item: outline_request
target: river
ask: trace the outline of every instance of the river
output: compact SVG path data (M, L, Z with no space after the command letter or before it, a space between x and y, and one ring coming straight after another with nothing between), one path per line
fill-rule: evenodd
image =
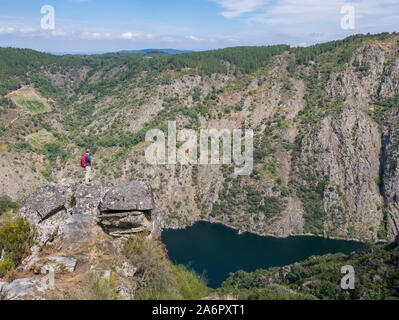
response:
M188 265L200 274L205 273L210 288L218 288L231 272L242 270L249 272L276 266L282 266L296 262L302 261L313 255L320 255L339 252L348 253L361 249L364 245L358 242L352 241L328 239L309 236L297 236L285 238L264 237L249 233L244 233L240 235L234 230L221 224L201 221L184 229L167 229L162 232L162 242L166 245L169 257L174 263Z

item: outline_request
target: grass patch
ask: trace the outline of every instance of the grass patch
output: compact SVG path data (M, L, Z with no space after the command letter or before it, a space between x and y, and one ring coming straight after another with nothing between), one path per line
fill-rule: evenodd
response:
M100 272L94 272L90 274L90 279L89 300L110 300L117 299L118 297L116 292L117 284L113 274L111 273L110 277L106 277Z
M24 88L26 89L21 89L17 91L16 91L10 95L11 100L18 106L24 108L28 109L30 112L35 113L40 113L47 112L49 108L43 102L41 97L34 89L30 88Z
M49 144L53 143L57 140L56 139L51 133L44 129L43 129L27 137L27 141L30 147L35 151L40 153L44 153L46 150L46 145Z

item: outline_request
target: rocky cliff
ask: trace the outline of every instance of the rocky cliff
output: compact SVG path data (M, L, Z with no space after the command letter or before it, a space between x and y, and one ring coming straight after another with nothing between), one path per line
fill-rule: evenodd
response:
M9 300L30 299L63 298L73 290L70 284L91 274L101 273L101 275L109 278L114 273L122 285L118 290L121 298L131 299L134 295L135 280L132 280L136 270L121 254L123 240L138 237L147 237L159 235L163 220L163 213L156 208L151 187L141 182L133 181L112 187L104 187L99 181L87 184L69 180L64 180L58 183L49 183L41 187L24 200L17 215L27 218L35 232L35 244L30 250L30 255L24 259L10 283L0 281L0 298Z

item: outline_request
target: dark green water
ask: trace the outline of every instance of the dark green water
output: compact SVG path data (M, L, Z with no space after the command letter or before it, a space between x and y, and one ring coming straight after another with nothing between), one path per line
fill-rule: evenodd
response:
M162 232L162 241L166 245L170 259L177 264L189 265L197 272L202 274L205 270L209 287L216 288L228 277L229 273L239 270L244 270L249 272L276 266L282 266L304 260L313 255L320 255L339 252L348 253L362 248L363 244L359 242L327 239L317 237L303 236L284 238L263 237L248 233L239 235L236 231L221 224L213 224L201 221L188 228L176 230L168 229Z

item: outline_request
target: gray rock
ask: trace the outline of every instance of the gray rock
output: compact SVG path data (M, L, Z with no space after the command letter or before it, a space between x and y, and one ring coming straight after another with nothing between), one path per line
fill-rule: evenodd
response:
M101 215L98 217L100 220L100 224L105 227L112 227L124 229L135 227L138 227L148 222L145 216L142 212L134 211L136 212L128 213L106 214Z
M134 300L135 295L136 285L122 284L124 285L120 285L117 289L117 291L122 300Z
M64 222L60 227L59 235L64 241L67 245L71 245L89 240L91 237L91 230L96 223L95 219L91 215L76 214L71 216L66 220Z
M60 227L64 222L64 221L70 217L70 216L65 209L64 209L57 213L58 214L53 215L45 220L36 224L37 233L37 237L36 239L39 245L42 246L49 242L52 242L59 234Z
M68 257L56 256L49 256L45 259L49 262L44 265L43 265L41 269L41 273L47 273L47 272L52 270L56 272L61 272L65 270L69 272L74 272L77 264L77 260L73 258Z
M74 214L81 214L98 215L99 211L98 209L99 205L104 193L104 188L100 181L94 181L89 184L90 185L82 184L78 186L75 193L73 197L74 206L73 211Z
M382 136L382 141L383 145L382 152L382 162L381 160L383 174L382 179L383 180L381 193L384 197L384 201L388 226L388 239L394 239L399 231L399 160L399 151L398 147L399 141L398 129L399 121L399 112L398 108L392 108L384 119L384 126L387 128Z
M151 187L143 182L136 181L132 181L127 183L115 186L109 189L105 194L100 205L101 212L124 211L148 211L154 209L154 201Z
M36 253L34 253L27 257L23 260L21 265L22 265L24 271L31 271L35 269L35 265L39 263L40 259L38 257Z
M45 289L42 284L42 277L33 277L31 278L26 278L14 280L14 281L7 285L3 286L2 293L3 291L3 300L43 300L44 298Z
M152 231L153 225L160 225L152 221L151 212L154 208L154 201L151 187L142 182L134 181L112 187L107 190L101 183L97 181L87 184L67 180L63 180L59 183L49 183L40 188L25 199L19 212L21 216L27 217L30 223L36 226L37 234L37 244L40 248L47 243L60 238L70 245L88 240L93 227L99 222L101 226L107 228L107 231L115 236L118 234L125 235L143 231Z
M152 225L152 232L155 236L159 237L161 234L164 227L165 221L165 215L166 217L165 211L156 206L151 212L151 217L150 217Z
M70 180L63 180L59 183L49 183L43 186L26 198L23 202L19 211L19 215L27 218L31 225L36 225L37 231L37 238L38 244L40 247L57 236L59 227L65 219L69 217L70 206L72 197L77 185L78 184Z
M62 210L65 206L67 198L67 192L66 188L62 185L53 183L50 183L45 185L40 188L34 193L30 195L23 201L22 206L19 212L22 215L35 222L39 222Z
M383 217L382 211L378 209L376 203L381 203L381 198L375 179L379 174L381 142L378 131L378 127L367 115L355 108L347 105L339 113L327 116L305 135L301 143L302 150L300 163L297 170L304 170L313 166L312 171L328 180L328 184L324 187L322 201L322 205L327 216L322 220L324 235L333 234L338 237L347 237L351 231L357 239L373 239L377 237L377 231ZM287 225L288 229L294 226ZM303 184L309 183L303 180Z
M125 277L129 278L133 278L137 271L137 268L133 266L129 263L125 261L121 267L116 266L116 271L121 274Z
M127 236L135 233L142 232L151 232L152 228L151 222L147 218L145 214L140 212L134 211L136 212L130 213L104 214L99 216L100 224L104 229L108 233L113 236L119 237L120 236Z
M4 300L6 295L6 288L7 288L9 284L6 282L0 282L0 300Z

